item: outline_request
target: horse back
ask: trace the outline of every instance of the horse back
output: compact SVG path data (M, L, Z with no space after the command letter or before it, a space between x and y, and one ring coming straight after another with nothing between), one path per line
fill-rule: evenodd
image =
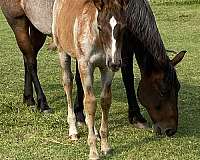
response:
M90 37L82 37L85 36L83 32L87 31L90 32L90 26L88 29L88 23L93 23L91 22L95 17L96 9L93 3L87 1L89 0L72 0L74 1L69 0L65 0L61 2L60 0L56 0L56 2L54 3L59 3L57 7L55 8L54 12L56 12L56 16L54 16L55 20L55 30L56 34L53 36L58 40L59 44L56 44L64 51L69 53L73 57L77 57L77 47L79 44L78 39L83 38L81 39L86 39Z
M26 15L34 26L41 32L45 34L51 34L52 32L52 23L53 9L53 5L55 0L21 0L21 2L22 8L23 8Z

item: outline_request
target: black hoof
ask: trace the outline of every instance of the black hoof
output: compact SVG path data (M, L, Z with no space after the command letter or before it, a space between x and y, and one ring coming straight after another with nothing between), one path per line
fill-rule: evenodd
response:
M148 127L146 119L142 116L140 112L129 112L129 116L128 119L129 117L129 122L135 126L136 128L147 129Z
M26 104L28 105L26 106L34 106L35 105L35 101L33 97L29 96L23 96L23 103Z
M40 100L38 100L38 104L37 107L40 112L47 113L53 113L53 110L48 106L47 102L43 102Z

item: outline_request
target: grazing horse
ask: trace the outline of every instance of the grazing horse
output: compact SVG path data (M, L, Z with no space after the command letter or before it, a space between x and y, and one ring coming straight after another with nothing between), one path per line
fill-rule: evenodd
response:
M129 119L130 123L135 123L137 127L142 128L146 126L146 121L141 114L136 98L134 87L133 60L134 52L140 69L141 77L138 88L138 97L142 105L145 106L154 124L154 129L157 134L165 134L170 137L176 133L178 124L178 109L177 105L178 99L178 93L180 86L174 67L183 59L186 51L182 51L171 60L168 57L162 40L158 30L154 16L149 4L146 0L129 0L126 10L126 15L127 27L124 34L122 52L122 65L121 69L123 80L125 87L128 101L129 113ZM83 96L83 92L80 80L79 73L76 73L77 93L75 105L75 112L78 122L84 122L84 116L82 111L83 105L82 100Z
M121 55L122 41L125 24L124 11L125 3L120 0L111 0L107 1L99 0L62 0L64 1L56 0L54 5L53 14L53 38L59 52L60 61L63 72L63 85L67 96L68 106L68 113L69 135L72 140L77 140L77 136L78 134L76 124L76 119L72 102L72 98L73 78L71 68L71 57L76 59L78 63L78 68L83 86L84 96L84 108L86 115L86 123L88 127L88 143L90 150L89 159L97 159L99 158L96 146L96 138L94 126L95 122L95 115L97 104L93 89L93 73L95 68L98 67L101 73L102 90L101 95L101 99L102 117L100 129L101 145L101 150L105 155L111 150L108 141L108 119L109 109L111 105L111 86L113 77L115 71L119 70L121 63Z

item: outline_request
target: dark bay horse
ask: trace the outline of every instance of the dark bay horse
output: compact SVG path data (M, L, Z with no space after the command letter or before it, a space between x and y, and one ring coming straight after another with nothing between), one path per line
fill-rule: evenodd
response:
M146 0L129 0L128 6L126 10L126 18L128 26L127 27L124 35L122 53L122 62L123 62L121 70L124 84L125 85L128 102L129 112L128 110L130 123L135 123L140 128L144 128L146 125L146 121L141 114L136 98L134 87L133 60L133 55L135 54L141 73L141 79L138 88L138 96L141 104L145 106L153 122L156 133L161 134L165 134L170 137L176 133L178 124L178 108L177 104L178 100L178 92L180 88L180 85L176 75L175 66L177 64L183 59L186 51L182 51L171 60L167 56L165 48L156 24L154 16L149 4ZM84 116L82 110L83 106L82 99L83 93L79 76L79 72L76 73L77 93L75 105L75 110L77 121L84 122Z

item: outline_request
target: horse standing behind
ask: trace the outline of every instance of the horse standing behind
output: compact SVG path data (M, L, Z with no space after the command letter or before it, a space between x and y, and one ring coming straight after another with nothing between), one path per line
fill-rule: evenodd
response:
M53 16L53 34L54 40L59 52L60 61L63 72L63 83L65 92L66 92L68 104L68 113L69 135L72 140L76 140L78 134L76 125L76 121L73 104L72 103L72 98L73 78L71 70L71 57L76 58L78 62L78 68L79 70L84 92L84 102L86 117L86 121L88 128L88 142L90 149L89 159L97 159L99 158L96 146L96 137L94 127L95 114L97 105L93 89L93 72L96 67L100 68L102 85L101 99L102 117L100 130L101 144L101 150L105 155L111 150L108 141L108 119L109 109L111 105L111 85L114 74L121 66L121 52L124 23L123 7L124 5L123 1L118 0L114 1L90 0L62 0L64 1L56 0L54 5Z

